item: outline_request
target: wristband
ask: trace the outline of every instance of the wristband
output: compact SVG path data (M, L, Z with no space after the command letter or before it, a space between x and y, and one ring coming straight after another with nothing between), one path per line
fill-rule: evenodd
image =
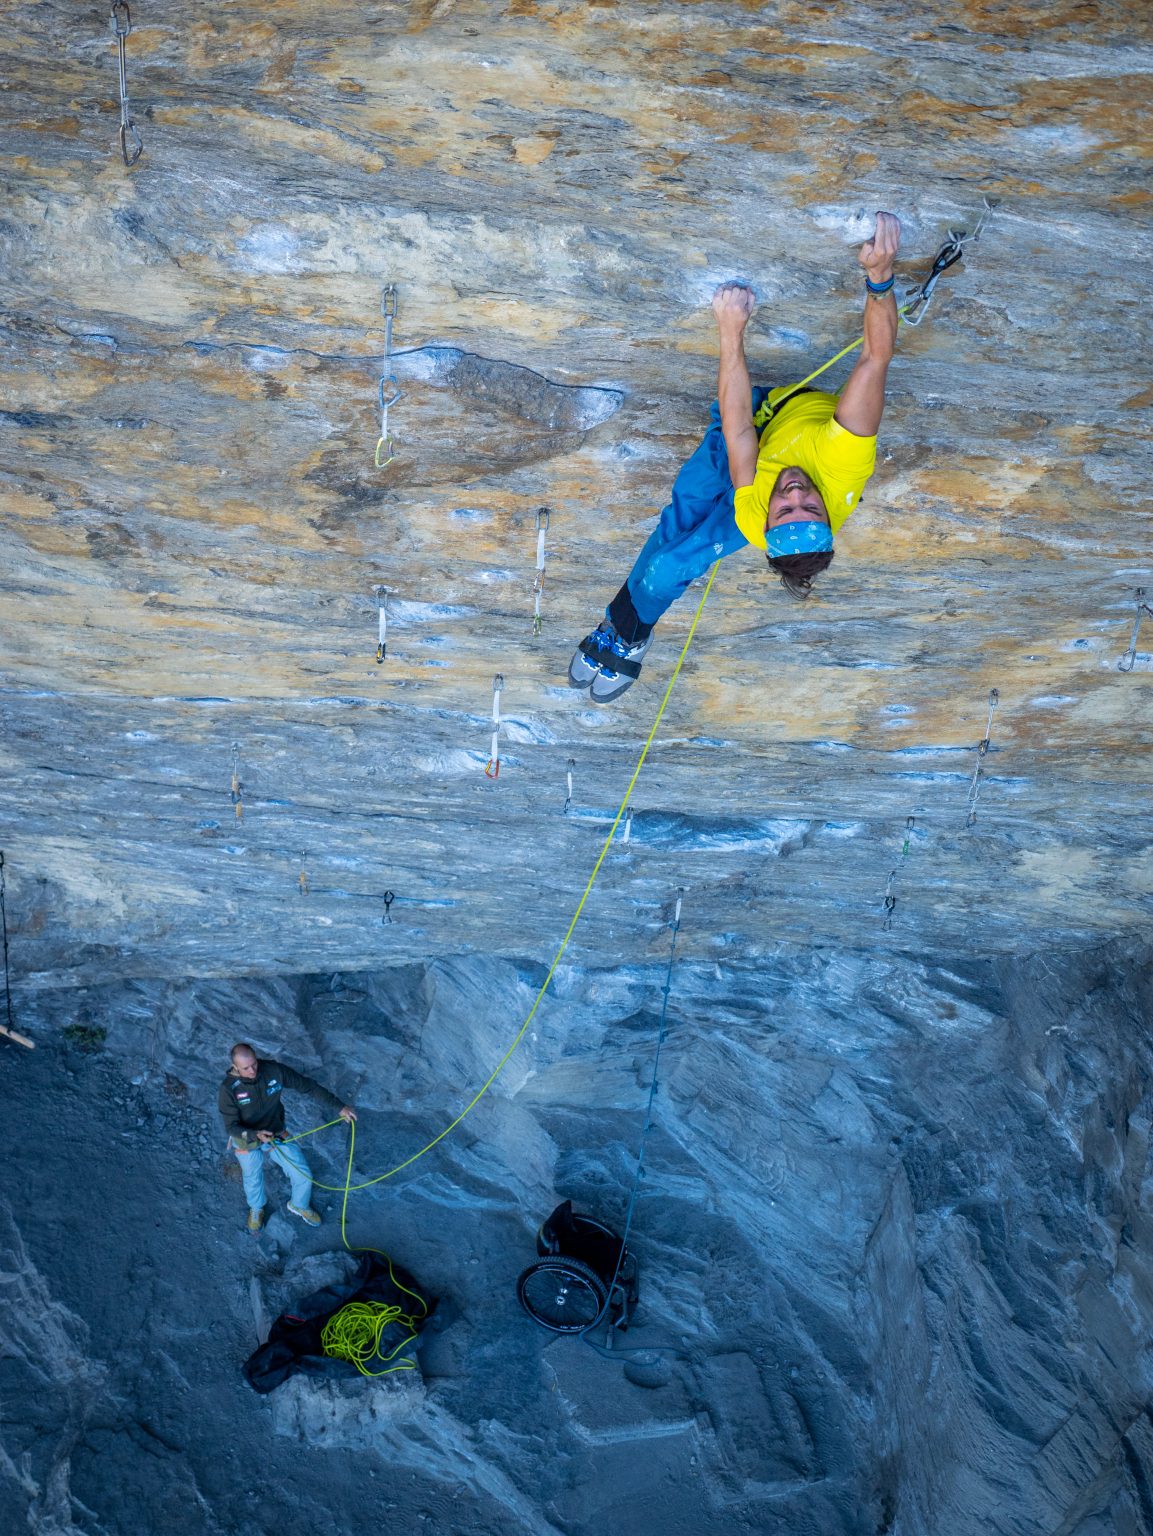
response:
M891 276L886 282L879 284L874 284L866 275L866 287L869 293L878 296L884 295L893 289L895 277Z

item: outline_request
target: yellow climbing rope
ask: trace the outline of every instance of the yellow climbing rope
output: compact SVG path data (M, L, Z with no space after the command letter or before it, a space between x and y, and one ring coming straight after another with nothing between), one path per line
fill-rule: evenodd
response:
M416 1368L416 1363L410 1357L391 1365L397 1354L417 1337L414 1319L403 1312L399 1306L376 1301L350 1302L329 1318L322 1331L321 1344L324 1355L351 1361L362 1375L373 1377L396 1371ZM406 1335L387 1353L381 1353L382 1336L393 1323L400 1323L406 1330ZM370 1369L368 1363L379 1359L386 1367L381 1370Z
M696 632L704 605L712 586L720 561L712 567L681 650L667 684L652 725L621 802L591 872L576 909L544 979L517 1033L489 1076L457 1116L436 1136L408 1158L378 1176L356 1184L351 1183L352 1156L355 1143L355 1126L350 1142L348 1166L344 1186L334 1186L318 1183L316 1187L345 1195L342 1213L342 1238L344 1234L344 1212L349 1194L387 1180L419 1160L455 1129L487 1093L522 1040L540 1005L564 954L625 812L667 706L674 686ZM300 1140L336 1123L331 1121L288 1140Z
M388 1180L422 1158L459 1125L487 1093L522 1040L543 999L572 936L631 797L694 636L720 562L713 564L679 655L670 676L650 730L623 797L572 918L545 977L522 1024L493 1071L458 1115L436 1136L409 1157L378 1176L353 1185L350 1181L356 1129L353 1124L344 1186L331 1186L317 1182L317 1188L343 1194L342 1237L348 1247L344 1233L345 1215L349 1194ZM966 238L952 235L935 260L932 272L919 291L907 295L905 303L898 306L898 315L904 319L918 304L927 305L939 273L962 255ZM862 335L836 353L792 388L800 389L864 343ZM287 1140L298 1141L338 1123L335 1119Z

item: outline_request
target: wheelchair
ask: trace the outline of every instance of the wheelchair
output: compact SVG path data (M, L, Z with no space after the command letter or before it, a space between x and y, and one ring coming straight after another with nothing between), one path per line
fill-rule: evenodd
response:
M599 1320L605 1320L612 1329L626 1330L639 1298L638 1266L635 1258L612 1229L593 1218L573 1212L571 1201L564 1201L542 1225L537 1234L538 1261L523 1271L517 1282L517 1296L523 1308L537 1324L555 1333L570 1334L581 1333Z

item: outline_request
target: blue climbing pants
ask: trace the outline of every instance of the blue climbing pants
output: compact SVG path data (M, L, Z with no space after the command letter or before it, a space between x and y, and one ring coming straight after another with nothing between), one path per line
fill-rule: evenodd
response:
M254 1211L262 1210L266 1202L264 1172L265 1158L277 1164L288 1174L291 1188L291 1201L300 1210L309 1209L312 1190L312 1178L307 1162L297 1146L275 1142L262 1144L250 1151L241 1151L233 1140L232 1146L241 1170L245 1193L250 1209Z
M714 401L710 413L710 425L700 446L681 468L674 482L671 501L643 547L628 578L607 609L607 616L627 644L636 644L646 639L658 620L695 579L706 573L715 561L747 545L735 522L734 493L720 421L719 404ZM751 395L754 415L769 393L769 388L755 387Z

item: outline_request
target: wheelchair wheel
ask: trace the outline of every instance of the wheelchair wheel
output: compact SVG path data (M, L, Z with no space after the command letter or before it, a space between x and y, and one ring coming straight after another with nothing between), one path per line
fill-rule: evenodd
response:
M527 1313L541 1326L558 1333L577 1333L592 1324L606 1306L608 1296L605 1284L592 1268L577 1259L558 1255L543 1258L522 1273L517 1282L517 1296Z

